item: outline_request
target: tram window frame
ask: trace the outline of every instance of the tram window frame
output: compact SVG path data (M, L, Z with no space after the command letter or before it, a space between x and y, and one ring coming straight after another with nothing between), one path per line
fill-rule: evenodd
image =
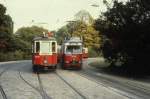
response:
M34 46L33 42L31 47L32 53L34 53Z
M51 41L52 49L52 53L57 53L57 44L54 40L52 43ZM53 46L53 44L54 44L54 45Z
M40 42L38 41L39 42L35 42L35 53L40 53ZM37 47L37 45L38 45L38 46Z
M66 45L65 49L65 53L68 54L78 54L83 53L83 50L82 45Z
M43 55L48 54L52 54L52 46L50 41L40 41L40 54ZM48 48L46 48L47 51L44 50L46 49L43 49L44 46ZM45 44L46 44L46 45L45 46ZM48 44L48 45L47 46L47 44Z

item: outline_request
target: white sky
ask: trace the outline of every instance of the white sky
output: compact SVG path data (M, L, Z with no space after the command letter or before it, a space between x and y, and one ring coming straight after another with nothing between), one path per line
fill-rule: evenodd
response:
M35 25L39 25L44 27L50 30L56 30L67 23L66 21L72 20L77 12L84 9L85 10L86 10L95 18L99 17L100 11L104 11L105 7L102 2L104 0L0 0L0 3L4 4L7 8L7 12L12 18L14 22L14 31L23 26L30 26L34 24ZM93 4L97 4L100 6L98 7L94 7L90 6ZM39 24L41 23L48 23L46 24ZM31 21L34 20L34 22Z

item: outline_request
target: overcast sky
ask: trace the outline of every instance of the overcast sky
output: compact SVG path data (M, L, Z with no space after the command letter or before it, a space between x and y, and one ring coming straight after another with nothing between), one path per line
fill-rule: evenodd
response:
M65 24L66 24L66 21L72 20L74 16L78 11L83 10L83 9L88 11L94 18L97 18L99 16L100 12L100 11L104 11L105 7L102 2L104 0L0 0L0 3L4 4L6 6L8 11L6 12L13 18L14 24L14 29L15 31L19 28L23 26L29 26L34 24L44 26L44 27L49 29L50 30L56 30ZM94 7L90 6L93 4L97 4L100 6L98 7ZM39 24L41 23L47 23L45 24ZM33 20L35 21L32 21Z

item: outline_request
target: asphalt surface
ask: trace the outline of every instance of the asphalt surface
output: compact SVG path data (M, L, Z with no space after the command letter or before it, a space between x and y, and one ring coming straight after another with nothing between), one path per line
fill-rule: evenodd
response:
M43 72L39 74L36 74L32 72L32 65L30 60L21 61L17 61L0 63L0 99L135 99L139 98L140 99L142 98L149 99L149 87L150 85L147 83L140 82L124 78L118 77L113 76L102 73L101 73L93 68L92 68L87 64L95 60L95 58L91 58L93 59L84 60L84 63L83 70L63 70L59 68L55 71ZM134 88L139 87L136 89ZM139 90L141 89L142 91Z
M116 91L116 92L133 99L133 98L138 99L136 98L143 99L150 99L150 86L149 79L150 81L149 77L146 77L138 79L133 77L134 78L130 77L122 76L111 73L106 72L102 69L100 69L92 68L94 67L87 65L93 61L98 60L102 62L102 64L105 64L103 58L90 58L92 59L88 59L84 64L84 68L80 74L87 77L93 79L93 77L95 81L99 83L102 82L100 83L104 84L104 86L108 87L112 90Z

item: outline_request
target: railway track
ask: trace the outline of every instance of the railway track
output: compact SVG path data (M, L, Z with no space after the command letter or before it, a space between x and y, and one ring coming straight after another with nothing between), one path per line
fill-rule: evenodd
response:
M41 95L42 99L53 99L49 96L48 96L43 87L42 80L41 80L39 72L36 74L38 79L39 87L39 88L36 87L30 83L22 76L20 71L19 70L19 75L22 80L28 85L35 90Z
M114 89L112 88L116 88L120 90L120 89L132 95L134 96L132 97L131 97L127 94L118 92L119 91L115 91L118 93L129 98L131 98L133 99L133 97L136 98L134 97L144 98L142 99L147 99L150 95L150 91L149 89L144 87L140 85L137 85L133 83L129 82L124 82L121 84L118 82L120 81L115 81L112 77L111 79L103 77L99 77L100 80L98 80L91 77L95 77L94 76L90 77L89 75L90 74L84 71L80 72L82 71L76 73L76 74L85 78L91 81L94 81L95 83L103 85L105 87L107 87L107 85L111 86L108 88L112 87L111 91L112 90ZM128 89L124 89L119 87L117 84L118 84L122 86L120 87L130 88Z
M40 89L43 99L52 99L52 98L48 96L44 89L41 78L40 77L39 71L37 74L39 85Z
M83 98L81 99L87 99L85 95L84 97L83 93L82 95L81 92L74 87L68 82L60 75L56 72L54 73L66 84L72 89L81 97Z
M0 91L3 98L4 99L8 99L6 94L0 82ZM0 74L0 79L1 77L8 69L8 66L7 68L3 70Z
M5 67L7 67L1 71L3 72L0 72L0 78L1 80L1 76L7 71L8 71L8 69L12 68L8 66L10 65L15 62L16 64L15 60L14 62L7 63L7 62L3 64L0 64L0 68ZM6 94L4 90L2 85L1 84L0 82L0 92L3 98L4 99L8 99ZM7 66L5 65L6 63L7 65Z

